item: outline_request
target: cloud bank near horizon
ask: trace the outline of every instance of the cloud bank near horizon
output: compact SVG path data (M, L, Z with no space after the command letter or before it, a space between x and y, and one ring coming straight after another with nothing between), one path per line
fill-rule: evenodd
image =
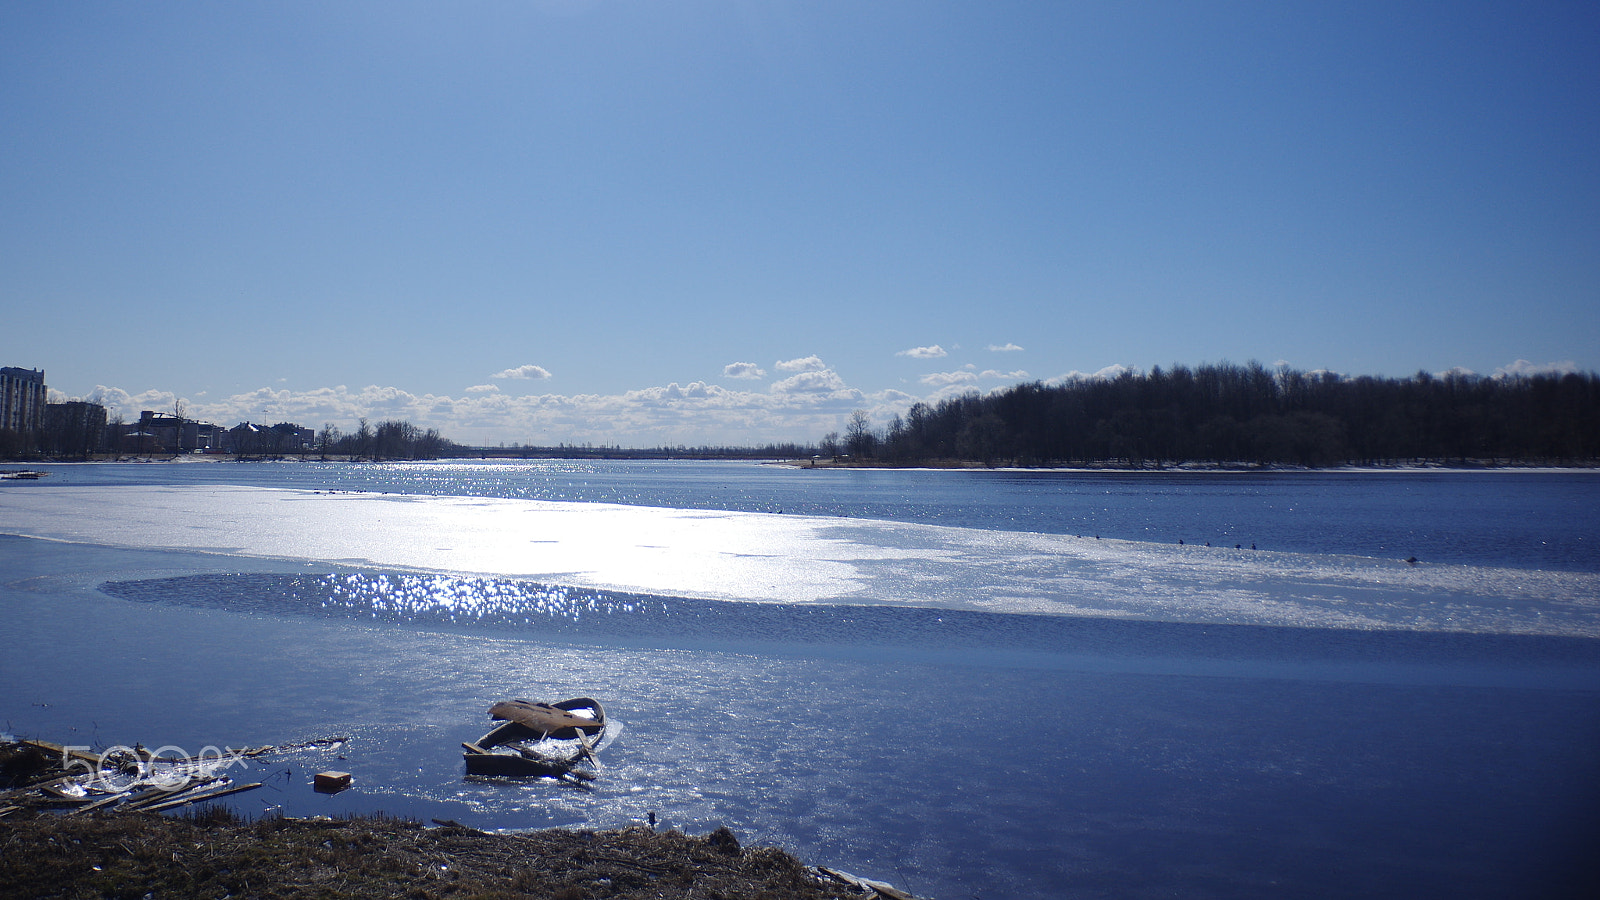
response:
M794 373L773 381L767 388L731 388L703 381L676 382L611 394L510 394L491 384L468 386L460 396L412 392L396 386L335 386L301 390L267 387L223 397L180 397L170 391L153 389L137 392L100 384L85 397L71 397L51 389L51 402L78 398L102 404L126 421L135 421L143 410L170 412L180 401L190 417L225 425L248 421L266 424L289 422L318 429L330 424L348 432L360 421L403 420L467 445L526 444L538 445L577 444L635 447L699 445L752 446L789 442L809 444L840 428L854 410L864 409L878 426L920 402L933 404L960 394L1001 391L1032 378L1026 371L981 370L970 364L951 371L926 373L918 378L921 394L891 388L869 392L854 387L816 355L775 362L774 370ZM1495 370L1491 378L1556 376L1580 372L1571 360L1538 364L1521 359ZM1047 385L1116 378L1145 371L1117 363L1091 372L1072 371L1041 381ZM724 367L722 377L745 382L766 377L765 368L741 361ZM496 378L524 381L551 377L542 367L530 365L497 373ZM1436 375L1476 375L1459 367Z
M856 408L886 420L918 399L894 389L871 394L853 387L819 357L814 355L775 362L774 369L788 374L767 386L736 389L704 381L676 382L610 394L511 393L492 383L468 386L460 394L415 393L396 386L336 386L302 390L267 387L223 397L183 397L159 388L136 392L99 384L85 399L99 403L131 422L144 410L170 412L181 401L187 416L226 425L246 421L268 424L287 422L320 429L330 424L348 432L360 421L404 420L469 445L522 444L547 445L585 443L611 446L750 445L787 442L810 443L834 429ZM497 372L492 379L516 382L552 378L545 368L530 364ZM724 378L746 381L767 377L765 368L741 361L724 367ZM70 399L53 390L53 400Z
M507 369L490 376L491 380L508 379L522 380L531 379L542 380L551 378L553 374L541 366L528 364L517 367Z

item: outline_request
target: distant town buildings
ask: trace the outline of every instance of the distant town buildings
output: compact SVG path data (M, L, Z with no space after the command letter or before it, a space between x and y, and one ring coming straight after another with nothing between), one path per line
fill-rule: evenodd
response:
M135 424L109 419L105 406L82 400L48 404L44 370L7 367L0 369L0 457L39 454L86 459L97 453L124 453L140 455L214 452L247 455L301 454L314 448L316 431L290 423L262 426L246 422L230 428L173 414L144 410Z
M291 423L281 423L271 426L262 426L246 422L225 431L225 444L230 452L245 454L301 453L312 449L315 442L315 433L313 429L299 427Z
M38 441L40 450L54 456L86 458L105 449L108 423L107 410L100 404L83 401L70 401L62 403L47 404L43 430Z

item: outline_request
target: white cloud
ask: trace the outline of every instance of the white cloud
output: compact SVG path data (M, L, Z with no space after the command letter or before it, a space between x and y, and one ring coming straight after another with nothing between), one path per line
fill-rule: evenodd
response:
M938 388L948 387L954 385L977 383L979 376L975 373L965 369L950 372L932 373L923 376L918 380L924 384Z
M501 389L496 385L488 384L469 386L466 390L467 393L482 393L497 392Z
M776 382L771 387L771 392L777 394L835 394L847 392L858 393L852 391L832 369L824 369L820 371L807 371Z
M818 372L827 370L827 366L818 356L811 356L778 362L774 365L780 370L794 372Z
M1117 364L1113 364L1091 373L1086 373L1076 370L1048 379L1045 383L1050 386L1054 386L1081 381L1104 380L1113 380L1125 374L1140 374L1141 370Z
M933 359L946 357L949 353L938 344L929 346L912 348L905 350L899 351L894 355L918 359Z
M540 366L530 364L504 370L489 377L493 379L533 379L540 380L552 377L551 372Z
M1009 342L1003 345L988 345L986 349L992 352L1001 352L1005 353L1016 352L1020 352L1024 350L1021 346Z
M767 373L756 364L747 362L735 362L724 366L723 377L738 379L756 379L764 377Z
M959 386L973 385L982 380L999 380L1020 381L1029 378L1029 373L1024 370L1005 372L993 369L978 371L976 366L968 364L955 371L930 373L919 378L920 383L938 389L940 394L950 394L949 388Z
M720 401L732 396L736 393L717 386L708 385L699 381L681 386L675 382L663 387L654 387L627 392L621 396L628 401L644 404L659 404L690 400L705 401Z
M1524 359L1519 359L1509 365L1500 367L1495 370L1492 377L1499 378L1545 376L1560 376L1579 373L1579 369L1575 362L1568 360L1540 364L1536 364Z
M135 394L119 388L97 385L84 400L105 406L112 415L120 414L129 419L137 419L142 410L153 410L171 409L177 398L172 392L156 391L147 391Z

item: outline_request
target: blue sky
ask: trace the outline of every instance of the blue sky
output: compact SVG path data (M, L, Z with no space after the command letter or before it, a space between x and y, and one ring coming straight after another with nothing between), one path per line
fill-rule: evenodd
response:
M352 426L358 417L406 419L467 443L689 444L813 440L865 408L879 425L917 400L1105 371L1245 360L1354 374L1600 369L1600 8L1591 3L872 2L41 3L0 0L0 364L43 368L55 392L114 403L128 418L181 401L203 419Z

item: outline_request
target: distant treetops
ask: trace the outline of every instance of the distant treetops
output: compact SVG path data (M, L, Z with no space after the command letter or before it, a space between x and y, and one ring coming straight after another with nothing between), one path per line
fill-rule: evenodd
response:
M853 417L843 446L835 433L823 441L824 452L844 452L893 464L951 460L1022 465L1283 464L1303 466L1380 465L1427 461L1517 464L1591 464L1600 460L1600 375L1492 377L1458 374L1436 377L1422 372L1405 380L1272 369L1253 363L1163 368L1106 379L1083 378L1055 385L1033 382L988 395L969 394L933 404L918 403L903 417L895 416L880 434L871 430L863 412Z

